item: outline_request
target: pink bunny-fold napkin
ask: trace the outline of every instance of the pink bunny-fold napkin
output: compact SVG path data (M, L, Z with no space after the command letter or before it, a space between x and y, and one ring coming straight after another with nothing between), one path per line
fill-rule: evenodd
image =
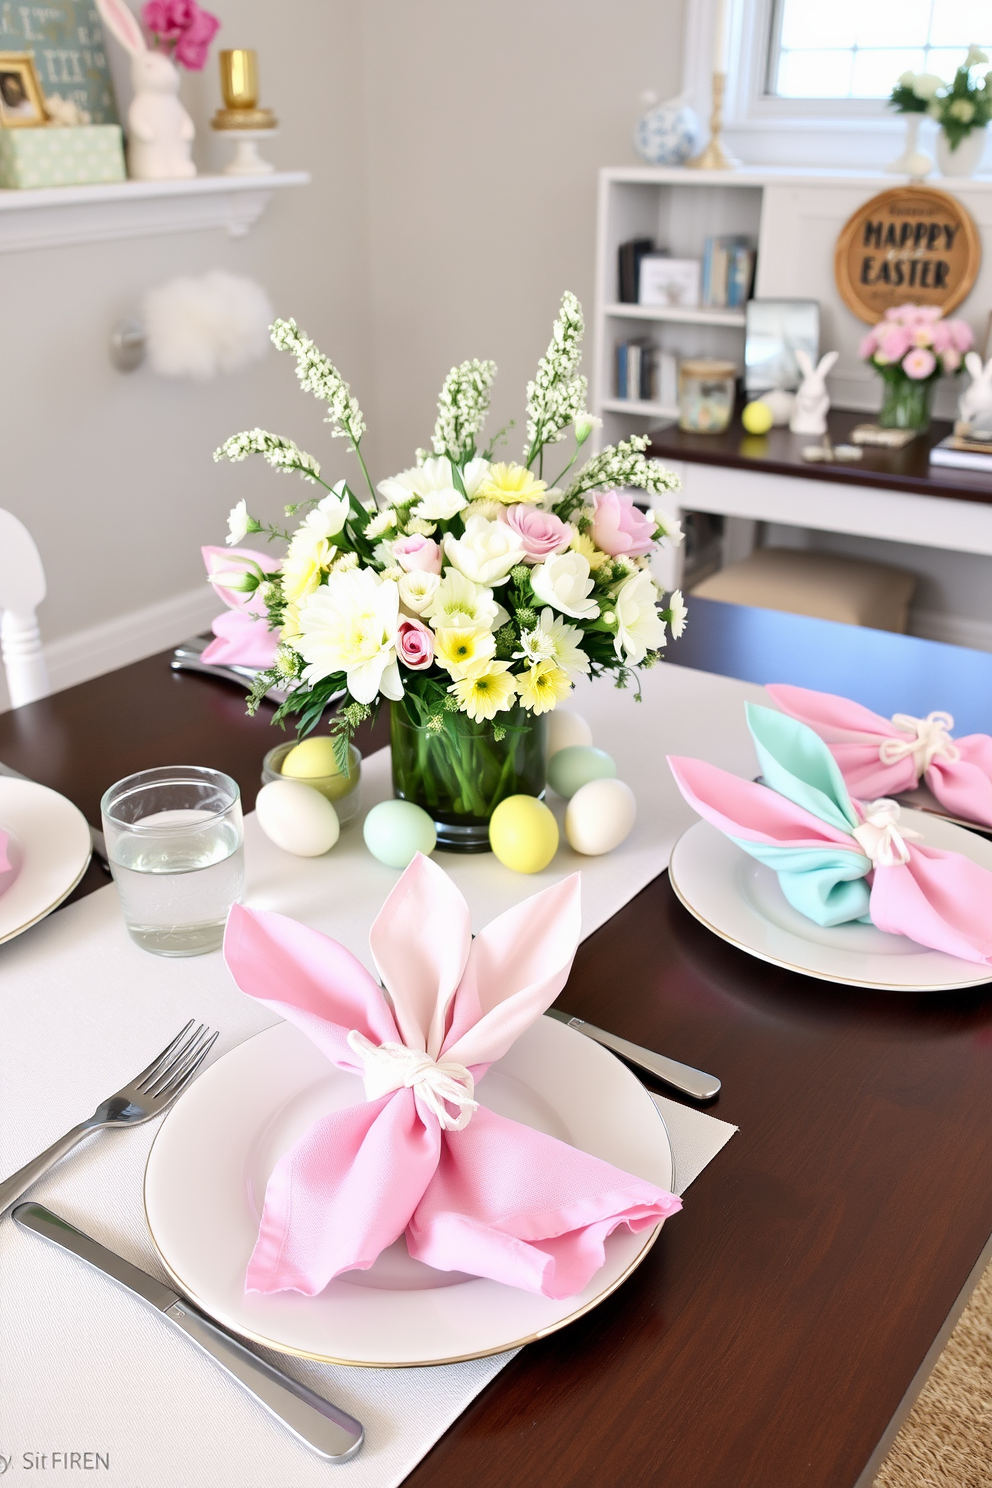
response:
M933 794L951 814L992 827L992 737L981 733L952 738L953 716L943 712L931 712L925 719L896 713L891 721L846 698L784 684L769 684L766 689L780 710L814 730L827 746L836 761L853 796L862 798L889 797L914 788L922 777Z
M229 607L212 621L213 640L205 647L201 658L204 662L216 665L236 665L263 670L273 666L279 639L279 633L269 628L267 616L257 591L241 593L215 581L225 574L240 572L247 561L258 565L266 574L275 571L279 562L268 555L250 549L204 546L201 550L209 579L218 596Z
M604 1241L621 1224L635 1232L652 1227L682 1207L679 1198L581 1151L486 1109L473 1096L486 1071L553 1002L567 979L581 930L578 874L508 910L472 939L468 906L438 865L418 855L394 888L370 931L371 952L389 998L356 958L338 943L287 918L233 906L227 927L224 955L239 987L297 1025L336 1066L364 1077L366 1100L319 1119L278 1162L269 1179L257 1242L247 1270L246 1290L266 1293L292 1289L314 1296L343 1271L369 1268L381 1252L405 1233L409 1255L440 1270L464 1271L558 1299L579 1293L605 1260Z
M4 829L0 827L0 895L6 892L17 877L20 865L19 854L15 852L13 842Z

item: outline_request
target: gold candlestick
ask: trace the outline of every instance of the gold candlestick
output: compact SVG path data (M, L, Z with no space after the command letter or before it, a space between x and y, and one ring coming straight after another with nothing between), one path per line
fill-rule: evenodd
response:
M225 107L217 111L212 122L214 130L261 130L274 129L278 123L272 110L258 107L258 79L257 53L250 49L230 49L219 52L221 87Z
M731 170L736 168L739 162L725 153L721 141L723 122L723 100L726 86L727 76L722 70L713 73L712 86L712 107L710 119L710 139L703 151L687 163L690 168L706 170Z

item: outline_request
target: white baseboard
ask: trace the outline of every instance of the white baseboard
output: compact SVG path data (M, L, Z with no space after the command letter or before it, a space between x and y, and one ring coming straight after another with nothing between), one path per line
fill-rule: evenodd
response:
M909 619L909 633L920 637L992 653L992 622L936 611L911 609Z
M43 651L53 691L59 691L152 655L208 628L221 607L213 590L205 583L189 591L45 644ZM0 665L0 711L6 711L9 705Z

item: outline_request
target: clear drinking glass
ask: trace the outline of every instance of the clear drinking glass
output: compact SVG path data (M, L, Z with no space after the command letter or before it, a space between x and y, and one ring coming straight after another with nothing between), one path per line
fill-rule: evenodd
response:
M101 800L102 822L111 869L120 895L126 926L133 940L144 949L163 956L192 956L220 948L229 907L242 899L244 887L243 825L239 787L227 774L203 767L175 766L141 771L114 784Z

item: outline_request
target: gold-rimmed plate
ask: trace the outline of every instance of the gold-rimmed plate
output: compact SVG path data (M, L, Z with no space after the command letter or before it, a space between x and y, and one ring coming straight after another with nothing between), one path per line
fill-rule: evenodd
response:
M81 812L71 802L53 790L32 781L0 776L0 826L14 837L22 860L16 877L0 897L0 944L23 933L57 908L80 881L88 866L91 850L89 828Z
M169 1113L151 1149L145 1175L145 1209L151 1235L169 1275L183 1292L219 1322L247 1338L281 1351L326 1362L378 1368L444 1364L501 1353L557 1330L605 1300L644 1259L661 1226L634 1235L622 1227L606 1241L606 1262L580 1295L557 1301L477 1277L435 1270L409 1257L402 1237L367 1270L340 1275L316 1298L289 1291L267 1296L244 1292L245 1271L256 1237L267 1180L276 1162L317 1118L365 1099L361 1079L333 1066L295 1026L283 1022L242 1044L202 1074ZM479 1102L669 1190L673 1180L672 1152L664 1122L645 1087L615 1057L574 1030L541 1017L487 1073L475 1092Z
M872 990L918 992L963 989L992 982L992 969L929 949L899 935L887 934L873 925L852 923L822 928L803 916L787 902L773 870L755 860L709 823L699 821L682 835L672 852L669 873L674 892L689 912L716 935L759 959L811 977ZM929 846L962 854L992 872L992 842L928 813L904 809L899 820Z

